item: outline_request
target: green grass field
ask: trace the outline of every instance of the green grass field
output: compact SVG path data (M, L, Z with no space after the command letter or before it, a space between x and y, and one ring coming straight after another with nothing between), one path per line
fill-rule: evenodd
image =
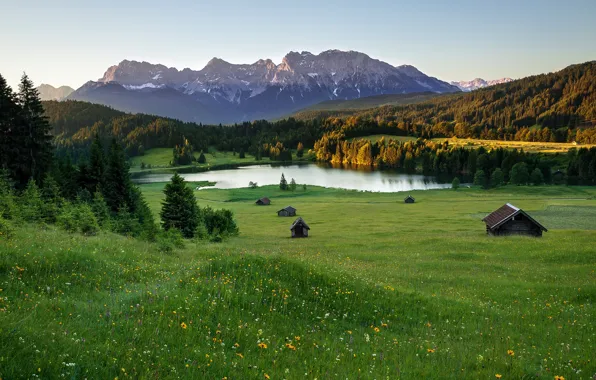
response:
M159 254L155 245L106 233L87 238L58 231L51 227L21 226L12 241L0 240L0 378L85 378L328 379L332 378L389 379L453 378L496 379L540 378L591 379L596 373L596 187L507 187L486 191L476 189L413 191L416 204L403 204L404 193L369 193L311 187L291 193L272 186L252 189L194 191L200 206L233 209L241 234L221 243L191 242L171 255ZM542 238L513 237L495 238L486 236L482 217L508 201L526 210L549 229ZM309 239L291 239L289 227L294 218L278 218L275 211L292 204L311 227ZM159 212L163 183L140 186L154 213ZM263 195L272 198L272 206L255 206L254 201Z

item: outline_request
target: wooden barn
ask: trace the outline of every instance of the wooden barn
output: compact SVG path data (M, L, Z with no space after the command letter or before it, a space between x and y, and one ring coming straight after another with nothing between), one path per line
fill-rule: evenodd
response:
M296 212L297 210L291 206L288 206L282 209L277 212L278 216L283 217L285 217L296 216Z
M404 200L405 203L415 203L415 199L410 195L408 195Z
M308 231L311 229L301 217L298 217L294 222L290 228L292 236L292 238L295 238L308 237Z
M257 206L258 205L270 205L271 203L270 199L266 197L262 197L264 198L261 198L255 202Z
M510 235L519 235L542 236L542 233L547 231L547 229L525 212L509 203L507 203L495 211L485 217L483 220L486 224L486 228L487 234L495 236Z

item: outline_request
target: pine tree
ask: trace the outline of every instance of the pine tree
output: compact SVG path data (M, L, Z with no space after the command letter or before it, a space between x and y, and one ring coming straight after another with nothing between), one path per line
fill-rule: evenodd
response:
M297 186L296 182L293 177L290 182L290 189L291 191L295 191Z
M43 220L49 223L55 223L60 210L62 206L63 201L60 195L60 190L58 185L54 178L48 174L45 178L43 184L41 191L41 198L43 202L41 211Z
M14 179L23 186L31 177L40 184L50 167L53 154L53 148L51 144L51 128L47 119L44 114L44 110L38 92L33 83L25 73L22 77L17 98L17 102L21 109L20 118L21 123L20 128L22 134L18 135L23 140L21 145L22 153L22 160L21 171Z
M0 218L7 219L14 219L16 211L15 202L12 185L10 179L10 175L8 169L0 169Z
M105 200L112 212L117 213L123 207L127 208L132 213L134 213L133 205L130 196L132 184L131 183L128 168L124 154L119 144L113 138L111 145L105 177L105 189L102 190Z
M16 102L16 97L12 90L8 85L5 79L0 74L0 169L6 169L8 172L8 177L15 178L17 170L21 152L20 153L21 144L19 132L23 131L17 128L18 118L20 114L20 109Z
M288 185L284 175L283 172L281 177L280 184L280 190L284 191L288 189Z
M203 164L207 162L206 159L205 155L204 155L203 151L201 151L199 157L197 161L199 164Z
M200 212L192 189L188 187L184 179L176 173L171 179L170 183L166 185L164 191L165 199L162 203L162 208L160 215L162 222L162 226L164 230L177 229L181 232L184 237L189 238L193 237L199 224Z
M240 159L244 159L245 157L245 153L243 148L240 148L239 157Z
M103 228L105 228L109 226L110 215L110 211L101 192L97 190L94 194L93 200L91 203L91 208L97 220L99 225Z
M87 175L89 179L88 181L90 186L87 190L95 192L99 188L103 187L104 178L105 174L105 161L103 149L100 138L97 133L90 148L90 158Z
M24 220L30 222L36 222L42 220L42 215L43 201L42 201L39 189L32 177L28 183L20 198L20 213Z

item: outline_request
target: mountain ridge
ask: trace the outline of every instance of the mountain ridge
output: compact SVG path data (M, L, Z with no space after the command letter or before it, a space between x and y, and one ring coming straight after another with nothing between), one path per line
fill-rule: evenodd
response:
M512 82L514 79L507 77L493 80L485 80L481 78L476 78L472 80L468 81L453 81L449 83L456 86L462 90L462 91L467 92L475 90L482 88L489 87L494 85Z
M234 64L217 57L212 58L200 71L187 68L180 70L160 64L125 60L116 65L110 66L98 81L87 83L70 95L69 99L96 102L129 112L156 113L165 108L159 104L161 99L166 103L174 103L169 97L186 96L185 106L176 113L161 114L187 121L210 123L231 123L264 118L269 119L283 116L325 100L350 99L387 94L402 94L429 91L439 93L460 91L457 87L428 75L409 65L394 66L357 51L328 50L318 54L290 51L278 65L270 59L260 59L251 64Z
M51 85L42 83L41 85L36 88L40 94L40 98L42 101L51 100L63 100L69 96L69 95L75 91L74 89L68 86L61 86L57 88Z

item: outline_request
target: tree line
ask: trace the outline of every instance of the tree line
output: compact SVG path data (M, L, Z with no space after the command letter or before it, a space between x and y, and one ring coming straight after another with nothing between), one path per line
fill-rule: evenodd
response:
M564 158L552 155L530 154L522 151L499 148L490 151L483 147L472 149L450 146L447 140L441 143L423 139L403 141L382 138L375 142L365 139L342 140L330 133L315 143L314 150L317 160L333 164L349 166L353 165L392 169L398 169L410 174L418 173L429 176L434 176L442 181L450 180L455 177L472 181L477 175L479 179L475 181L486 187L492 185L496 186L506 183L524 184L533 183L559 183L596 185L596 148L570 149ZM529 175L512 176L511 172L519 173L513 169L516 164L524 164L518 168L525 168ZM566 164L568 166L559 171L552 172L552 167ZM526 172L522 169L521 174ZM493 177L495 170L497 174Z

